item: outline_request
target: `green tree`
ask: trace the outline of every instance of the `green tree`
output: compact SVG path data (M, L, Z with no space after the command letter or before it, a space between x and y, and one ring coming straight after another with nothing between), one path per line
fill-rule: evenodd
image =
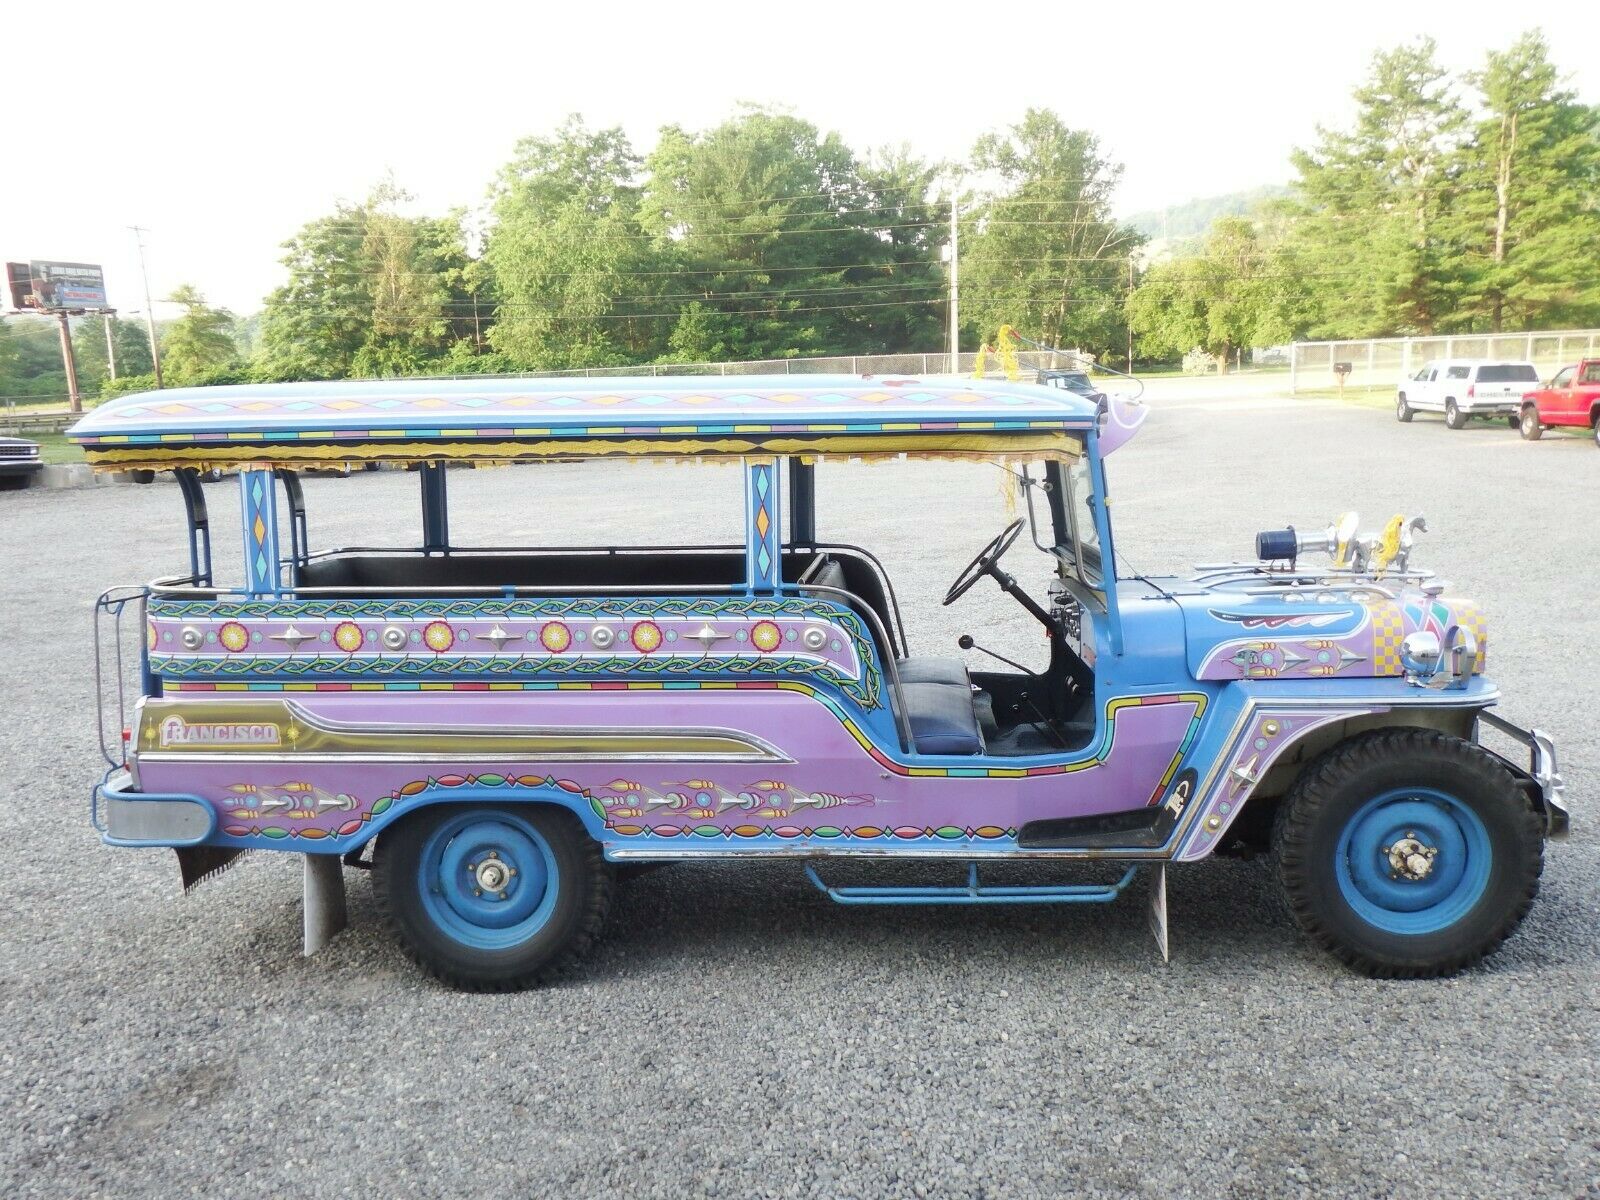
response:
M1334 338L1427 333L1451 327L1455 296L1467 268L1443 227L1457 193L1455 164L1467 117L1436 55L1435 42L1426 38L1376 55L1367 81L1353 92L1359 109L1351 132L1318 129L1317 145L1292 155L1299 174L1295 202L1297 241L1306 269L1322 279L1323 310L1317 332Z
M1213 357L1223 372L1236 349L1281 343L1301 334L1310 312L1305 285L1289 251L1266 245L1249 219L1225 216L1214 223L1198 254L1161 263L1151 269L1127 299L1127 319L1144 353L1155 356L1179 355L1197 347Z
M672 336L674 356L708 336L730 358L771 358L854 350L867 338L881 345L898 336L878 316L903 303L907 293L895 271L896 247L884 241L878 213L889 211L885 196L876 196L855 156L838 136L788 114L750 106L713 129L694 134L667 126L648 160L649 178L640 207L641 226L656 237L656 253L679 270L677 290L659 297L672 309L699 302Z
M634 182L640 163L620 129L591 131L573 115L550 137L524 138L497 181L493 199L494 222L484 251L496 299L496 320L488 338L494 349L526 369L560 369L613 364L651 355L665 336L662 322L617 311L639 295L636 273L650 270L648 241L637 224L638 190ZM634 303L632 313L649 311Z
M235 318L227 310L208 306L202 293L190 284L176 289L166 300L183 308L183 315L167 326L161 341L164 378L172 385L183 386L236 364L239 357L233 333Z
M82 387L85 392L97 390L109 375L104 317L91 316L75 319L73 331L74 355ZM152 366L147 333L142 323L110 317L117 375L143 375L151 372Z
M1543 36L1531 31L1505 50L1489 52L1484 69L1467 76L1480 96L1482 113L1459 159L1463 187L1450 215L1472 267L1456 304L1475 329L1529 328L1600 320L1600 287L1590 266L1600 259L1600 213L1593 200L1600 177L1600 138L1597 134L1597 112L1563 87Z
M268 296L262 316L257 368L264 377L280 380L335 379L349 376L370 329L372 308L362 248L366 232L366 208L339 202L332 213L307 223L283 246L287 252L282 261L288 269L288 281Z
M412 198L389 179L377 185L361 204L338 203L332 213L306 224L285 246L289 280L269 296L261 319L256 372L271 379L315 379L367 375L403 375L425 370L457 340L473 336L471 260L465 249L460 212L441 218L408 215L401 210Z
M997 182L973 195L963 207L960 273L963 317L985 337L1007 323L1050 345L1079 347L1103 353L1121 345L1128 259L1143 239L1133 228L1119 224L1111 215L1111 198L1122 169L1102 156L1097 138L1088 132L1069 128L1050 110L1028 109L1020 123L978 139L971 157L972 170Z

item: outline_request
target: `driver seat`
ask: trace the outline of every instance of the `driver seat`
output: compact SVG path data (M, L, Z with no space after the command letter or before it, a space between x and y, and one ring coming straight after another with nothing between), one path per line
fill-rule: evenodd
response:
M984 753L985 747L974 704L974 696L966 666L960 659L930 656L901 659L896 664L901 684L900 695L910 727L915 750L920 754L973 755Z

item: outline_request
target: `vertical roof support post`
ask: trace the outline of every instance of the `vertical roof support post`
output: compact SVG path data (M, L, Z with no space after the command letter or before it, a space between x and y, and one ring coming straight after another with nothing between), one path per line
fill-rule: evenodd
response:
M772 458L745 458L746 568L746 586L754 594L772 594L780 589L782 570L781 540L782 512L779 460Z
M444 463L423 463L419 469L421 492L424 550L429 553L443 553L449 550L447 491Z
M252 595L275 595L281 591L276 489L273 471L269 469L244 469L239 474L244 551L246 590Z
M816 541L815 496L815 464L798 457L792 457L787 460L790 511L789 515L790 537L789 542L791 546L814 545Z
M208 511L197 469L190 467L180 467L175 473L186 508L192 582L196 587L210 587L213 581L211 546Z

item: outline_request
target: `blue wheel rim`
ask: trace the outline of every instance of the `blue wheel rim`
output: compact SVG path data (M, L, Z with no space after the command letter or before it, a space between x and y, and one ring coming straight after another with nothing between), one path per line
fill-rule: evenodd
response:
M514 813L477 809L460 812L444 822L426 839L419 862L417 882L425 913L443 933L463 945L480 950L503 950L522 944L544 927L554 910L560 883L559 869L549 843L529 821Z
M1335 857L1336 876L1342 898L1363 921L1389 933L1424 936L1450 927L1469 913L1487 890L1493 858L1489 835L1480 817L1458 798L1446 792L1425 788L1391 790L1371 799L1351 816L1340 835Z

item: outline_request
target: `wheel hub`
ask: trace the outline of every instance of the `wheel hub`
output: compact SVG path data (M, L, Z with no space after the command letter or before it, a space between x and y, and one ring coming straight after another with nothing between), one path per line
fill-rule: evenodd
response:
M1405 836L1388 846L1385 852L1391 868L1391 873L1396 877L1416 881L1424 880L1432 871L1438 848L1424 844L1413 832L1408 831Z
M506 899L505 891L516 872L515 868L500 858L498 851L490 850L480 862L467 864L467 870L473 874L477 893L491 895L501 899Z

